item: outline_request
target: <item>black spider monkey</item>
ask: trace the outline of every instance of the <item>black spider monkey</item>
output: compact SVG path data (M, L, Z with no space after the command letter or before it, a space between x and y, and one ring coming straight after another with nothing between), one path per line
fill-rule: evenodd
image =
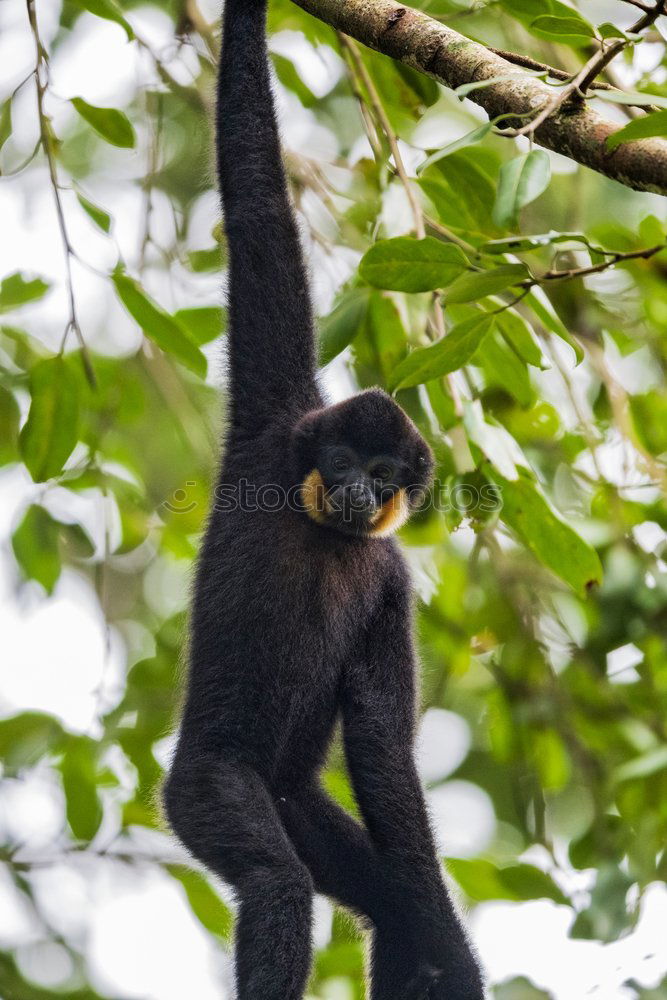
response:
M313 326L307 279L281 161L265 42L266 0L226 0L217 110L218 166L229 252L230 384L229 422L216 495L229 495L243 479L257 488L273 485L299 501L274 510L214 504L199 559L191 618L189 681L177 748L163 797L172 828L193 855L234 887L239 900L236 948L238 1000L300 1000L310 968L311 903L315 889L363 916L372 929L371 1000L481 1000L484 992L479 967L445 887L413 758L416 693L409 579L403 559L390 534L408 516L413 500L410 489L429 485L433 456L414 425L385 393L374 389L327 407L317 386ZM342 721L347 764L364 823L357 823L322 792L318 778L338 716Z

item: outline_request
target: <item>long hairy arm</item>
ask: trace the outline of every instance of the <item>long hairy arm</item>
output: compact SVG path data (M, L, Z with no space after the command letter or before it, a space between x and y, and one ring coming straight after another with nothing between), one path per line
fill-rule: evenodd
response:
M265 32L266 0L226 0L217 105L218 168L229 256L230 365L232 425L260 426L280 414L317 405L312 309L298 233L287 190L271 88Z

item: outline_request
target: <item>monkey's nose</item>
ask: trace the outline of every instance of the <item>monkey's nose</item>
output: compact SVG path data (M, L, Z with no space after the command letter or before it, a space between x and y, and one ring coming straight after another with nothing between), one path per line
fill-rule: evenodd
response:
M358 511L368 512L375 509L375 503L374 496L369 487L362 483L354 483L349 488L349 501L351 506Z

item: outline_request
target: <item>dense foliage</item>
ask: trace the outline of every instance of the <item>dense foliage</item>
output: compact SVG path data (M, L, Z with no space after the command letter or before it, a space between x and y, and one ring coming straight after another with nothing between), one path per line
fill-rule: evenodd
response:
M285 0L274 0L269 17L275 40L272 54L283 119L304 120L317 140L312 150L288 143L286 158L321 311L321 355L340 385L382 385L393 392L430 440L438 459L434 501L401 533L422 599L419 615L424 707L442 707L466 720L471 747L452 775L446 759L432 787L452 778L476 786L494 806L495 831L473 856L463 848L448 869L471 907L488 900L550 899L573 910L572 937L613 941L633 929L645 887L667 875L667 569L665 565L667 420L667 266L665 201L638 193L521 140L503 137L466 100L411 70L344 39ZM1 171L20 198L45 185L59 212L67 296L38 273L6 273L0 286L0 460L6 468L20 462L36 486L13 528L16 589L49 602L65 570L89 580L125 667L122 684L99 700L95 727L72 732L54 715L28 710L0 720L4 782L21 781L32 768L49 769L62 787L66 826L39 859L10 838L0 849L17 891L33 903L32 867L54 857L145 855L181 883L194 913L225 949L233 926L230 911L210 878L173 860L166 839L141 837L162 827L155 801L176 704L189 572L205 514L219 435L218 357L225 250L212 191L212 90L219 30L192 1L156 0L150 7L112 0L66 0L43 38L40 1L26 10L25 30L34 42L32 74L0 105ZM623 32L557 0L422 0L421 8L475 39L576 73L601 38L623 38ZM61 50L83 45L96 18L111 20L144 74L120 107L102 107L52 89L48 69ZM640 42L632 34L606 77L635 95L599 92L632 133L665 131L667 58L659 24ZM5 998L93 997L80 944L42 925L73 956L73 978L44 991L10 952L0 955L0 987ZM362 949L357 931L337 916L330 944L318 953L311 994L324 998L332 978L362 997ZM97 315L77 311L88 246L94 244ZM354 808L339 752L334 751L325 784L341 802ZM117 231L122 204L141 207L136 241ZM32 151L15 128L19 106L39 124ZM145 30L159 10L160 31L169 17L172 44L153 44ZM96 509L104 527L95 537L76 513L84 502ZM497 996L544 997L525 982ZM131 333L113 340L117 317Z

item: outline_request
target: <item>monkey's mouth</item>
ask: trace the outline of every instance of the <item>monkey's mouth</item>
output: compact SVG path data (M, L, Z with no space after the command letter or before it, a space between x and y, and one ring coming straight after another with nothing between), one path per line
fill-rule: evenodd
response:
M313 470L302 484L302 497L305 511L312 520L319 524L328 526L344 533L355 536L383 537L393 533L406 521L410 513L410 505L406 491L402 488L386 489L379 498L357 497L347 489L327 490L317 470Z
M377 516L379 509L379 505L371 490L351 486L334 488L326 492L323 499L325 512L332 520L360 527L371 525Z
M352 534L361 534L369 532L379 514L376 507L359 510L348 504L340 507L327 505L325 513L328 523L342 531L347 531Z

